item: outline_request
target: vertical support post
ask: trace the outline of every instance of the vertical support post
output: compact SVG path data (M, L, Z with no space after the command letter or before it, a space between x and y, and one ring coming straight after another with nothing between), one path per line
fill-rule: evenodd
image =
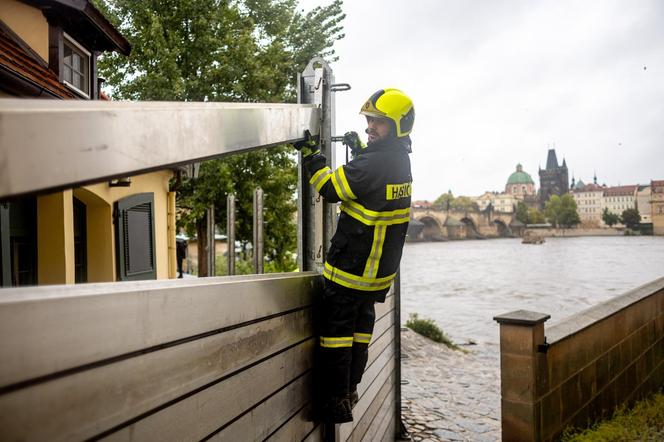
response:
M541 441L541 408L540 399L546 387L546 362L540 350L545 349L544 322L551 317L546 314L521 310L493 317L500 325L501 388L502 440Z
M263 202L264 195L263 191L260 187L255 189L253 201L253 264L255 273L260 274L264 273L264 239Z
M235 275L235 195L230 193L227 197L227 257L228 255L227 264L227 275Z
M308 178L300 166L298 176L299 181L298 222L298 264L301 271L312 270L322 272L325 257L326 247L334 232L336 216L336 205L325 204L308 182ZM334 130L334 95L329 87L335 82L332 70L326 61L319 57L315 57L309 63L302 74L298 76L298 102L315 104L321 107L320 142L321 151L326 157L331 168L336 164L335 152L332 148L332 134Z
M0 281L0 287L9 287L12 285L11 278L10 253L10 234L9 211L9 203L0 203Z
M402 399L401 388L402 384L401 379L401 361L402 357L401 350L401 310L400 269L398 269L393 285L395 306L394 311L394 326L395 333L394 346L395 368L395 379L394 383L395 397L395 436L396 440L410 440L402 420Z
M214 205L210 205L207 211L206 218L207 240L207 276L215 276L215 263L216 253L215 232L215 228Z

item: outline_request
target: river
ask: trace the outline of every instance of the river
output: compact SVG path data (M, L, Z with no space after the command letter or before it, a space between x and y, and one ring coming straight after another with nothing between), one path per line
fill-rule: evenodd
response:
M518 239L473 240L432 243L410 243L405 246L401 269L402 281L402 321L405 322L409 314L416 312L422 317L433 319L457 343L476 342L480 352L493 351L499 342L498 327L492 318L497 315L519 309L524 309L550 314L548 326L571 315L664 275L664 237L580 237L576 238L547 238L544 245L525 245Z

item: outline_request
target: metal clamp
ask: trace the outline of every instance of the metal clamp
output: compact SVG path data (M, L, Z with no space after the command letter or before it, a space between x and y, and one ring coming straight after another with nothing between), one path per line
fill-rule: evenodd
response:
M333 92L338 92L347 91L351 89L351 88L350 84L346 83L335 83L337 84L332 84L330 87L330 91Z

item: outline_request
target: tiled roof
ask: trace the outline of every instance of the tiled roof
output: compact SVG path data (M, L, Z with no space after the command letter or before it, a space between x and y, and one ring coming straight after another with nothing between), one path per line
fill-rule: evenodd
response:
M75 94L64 85L59 82L55 73L49 69L43 66L28 53L6 32L0 26L0 68L10 72L21 79L44 89L52 95L61 98L77 98Z
M604 196L633 196L638 188L638 185L625 185L627 186L622 186L610 187L604 190Z
M593 183L589 183L584 185L580 187L575 187L572 191L573 193L592 192L602 191L606 190L606 188L602 186Z
M652 180L651 182L651 186L663 187L664 185L664 180Z

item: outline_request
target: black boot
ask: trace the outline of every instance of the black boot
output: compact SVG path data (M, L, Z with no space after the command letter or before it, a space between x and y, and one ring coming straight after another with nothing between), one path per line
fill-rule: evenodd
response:
M353 419L350 399L346 397L341 398L335 397L327 401L322 407L320 415L321 421L328 423L340 423L351 422Z
M355 405L359 402L359 397L356 386L355 388L352 389L352 390L349 397L351 408L352 409L354 409Z

